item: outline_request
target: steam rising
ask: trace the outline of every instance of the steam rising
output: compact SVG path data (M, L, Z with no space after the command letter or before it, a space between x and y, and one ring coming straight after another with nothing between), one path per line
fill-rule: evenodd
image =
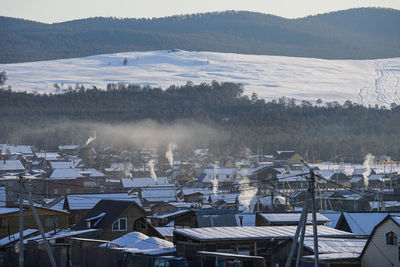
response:
M150 170L150 174L153 179L155 180L155 181L157 185L158 180L157 182L157 177L155 172L154 169L155 160L153 159L152 159L147 162L147 166L148 166Z
M218 190L218 180L215 175L215 171L217 166L215 165L213 165L213 178L211 182L212 182L212 184L213 194L216 195Z
M173 152L177 147L176 143L169 143L168 145L168 149L165 154L165 156L167 159L171 167L173 167L173 161L174 159Z
M367 187L369 182L368 179L369 176L371 172L371 168L370 170L371 165L373 165L375 157L371 154L369 153L364 157L364 161L363 165L366 169L365 173L364 171L363 174L363 179L365 187Z
M240 181L239 182L239 188L240 194L238 198L239 203L245 207L249 211L250 204L254 197L256 196L258 189L257 187L250 185L250 181L247 176L248 175L243 175Z
M248 171L244 170L241 174L241 179L239 182L239 188L240 194L238 198L239 203L245 207L249 211L250 204L253 198L256 196L258 189L257 187L251 185L249 180L247 176L247 172ZM244 150L244 154L247 160L247 164L249 165L249 159L251 155L252 154L250 149L249 148L245 148Z
M93 136L90 136L87 141L86 140L85 146L87 146L96 139L96 133L97 132L93 131Z

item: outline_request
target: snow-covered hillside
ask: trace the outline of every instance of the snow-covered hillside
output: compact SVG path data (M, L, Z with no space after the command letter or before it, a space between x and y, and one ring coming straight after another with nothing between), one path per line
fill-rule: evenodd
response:
M153 51L151 52L131 52L101 55L80 58L12 64L0 64L0 71L6 71L9 78L6 85L11 85L13 90L24 91L55 92L54 83L63 84L64 91L70 85L74 88L76 83L82 84L87 88L93 86L104 89L107 83L116 83L120 82L154 86L159 86L164 89L172 85L182 85L189 81L196 83L216 81L226 81L243 83L246 94L257 93L259 97L269 100L284 96L313 102L320 97L324 102L331 101L338 101L342 104L346 99L366 105L371 104L388 105L394 102L400 104L400 58L372 60L326 60L310 58L299 58L275 56L234 54L230 53L172 51ZM127 65L123 65L124 58L128 59Z

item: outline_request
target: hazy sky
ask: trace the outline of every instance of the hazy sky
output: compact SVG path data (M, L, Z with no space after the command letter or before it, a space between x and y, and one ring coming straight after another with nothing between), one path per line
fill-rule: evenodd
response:
M126 18L159 17L184 14L214 11L237 10L246 10L272 14L289 18L304 17L304 16L357 7L387 7L396 9L400 9L400 0L196 0L95 0L0 0L1 7L0 11L0 15L5 16L22 18L45 22L57 22L81 18L100 16L112 16Z

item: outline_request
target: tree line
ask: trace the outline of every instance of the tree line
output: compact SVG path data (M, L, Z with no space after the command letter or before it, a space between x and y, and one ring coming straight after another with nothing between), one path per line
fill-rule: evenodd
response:
M247 147L256 152L271 153L276 150L295 150L303 155L307 153L310 159L361 161L366 153L378 155L386 154L400 159L400 145L397 141L400 136L400 107L394 105L390 108L382 107L368 107L347 101L342 104L335 102L324 103L320 98L315 104L284 97L268 102L254 94L250 96L244 95L242 85L228 82L220 83L215 81L211 83L194 84L190 82L182 86L171 86L165 90L131 84L108 84L106 90L80 88L59 94L36 94L6 90L0 90L0 142L10 142L40 146L45 143L48 147L68 143L74 140L83 142L87 135L77 138L76 129L68 128L68 122L128 123L149 119L163 123L175 122L181 120L192 120L225 131L227 136L211 149L220 154L232 154ZM54 131L51 127L65 123L65 127ZM40 136L35 135L40 128Z

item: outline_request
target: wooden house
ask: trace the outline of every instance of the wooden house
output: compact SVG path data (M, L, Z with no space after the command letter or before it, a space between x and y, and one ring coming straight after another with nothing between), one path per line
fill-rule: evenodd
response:
M106 200L102 199L75 225L74 230L93 229L101 229L102 231L100 238L106 240L111 240L122 236L129 232L135 231L140 232L149 236L154 236L162 238L158 231L149 223L147 221L147 214L145 210L134 201L128 201Z
M400 262L399 251L400 225L400 216L387 215L381 222L374 227L361 254L361 266L369 267L376 266L380 266L384 267L389 266L399 266Z
M43 207L35 206L40 220L45 232L46 231L49 231L55 228L68 228L68 212L51 209ZM0 238L5 237L11 233L15 233L19 231L19 208L15 207L4 207L0 209ZM31 206L27 205L24 205L24 229L38 229L32 210Z

